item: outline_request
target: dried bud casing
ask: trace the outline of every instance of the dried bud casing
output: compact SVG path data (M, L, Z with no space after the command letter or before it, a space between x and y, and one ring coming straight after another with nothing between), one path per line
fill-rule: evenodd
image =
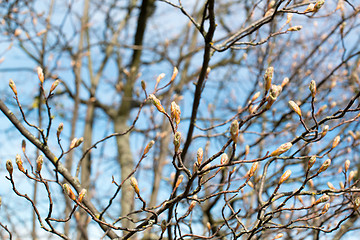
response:
M174 122L175 120L176 125L179 125L180 121L180 117L181 113L180 107L173 101L171 104L171 118Z
M65 193L68 195L71 200L75 201L76 198L75 195L68 184L64 183L66 184L63 184L63 188Z
M292 170L288 170L284 172L280 179L278 184L280 185L281 184L289 178L292 172L290 171Z
M238 136L239 132L239 124L237 120L234 120L231 124L230 129L231 138L236 144Z
M180 132L176 132L174 138L173 143L175 148L175 152L179 152L178 151L180 147L181 138L181 134Z
M13 80L11 78L9 81L9 86L12 90L15 95L16 97L18 93L17 92L16 86Z
M6 168L10 175L14 174L13 173L13 166L11 160L7 160L6 163Z
M199 167L203 159L203 149L201 148L200 147L197 151L197 164Z
M309 169L315 164L316 160L316 156L314 155L312 156L311 156L308 162L308 169Z
M327 159L322 165L318 171L318 173L324 172L330 165L331 164L331 160L329 159Z
M317 199L313 205L317 205L321 203L327 202L330 198L328 195L325 195L321 196L318 200Z
M340 141L340 136L339 135L335 137L332 144L332 149L336 147L339 143Z
M146 155L153 146L155 143L154 139L153 141L152 139L147 145L144 150L143 156L144 155Z
M148 98L157 109L159 112L164 113L165 113L165 111L162 105L161 104L160 100L153 94L150 94Z
M167 227L167 223L166 220L162 220L161 225L161 230L163 234L165 232Z
M254 162L251 167L248 173L248 176L249 178L253 176L258 167L258 162Z
M269 91L269 89L270 89L273 76L274 68L272 67L268 67L265 73L264 78L264 83L265 91Z
M62 123L60 123L57 129L57 138L59 138L61 133L63 129L64 124Z
M290 142L285 143L283 144L270 154L270 156L278 156L283 153L287 151L292 147L292 143Z
M349 169L350 165L350 160L346 160L344 166L344 167L346 173Z
M315 98L317 91L316 84L315 80L313 80L310 82L309 89L311 93L311 95L314 99Z
M59 84L60 82L60 80L56 80L55 83L54 81L50 89L50 93L54 91Z
M131 177L130 179L130 183L136 193L139 195L139 188L138 183L135 177Z
M300 107L293 101L289 101L288 103L291 109L301 117L302 115Z
M37 168L36 171L39 172L41 171L43 164L43 156L41 155L39 155L36 161Z
M22 163L21 157L18 153L16 156L16 163L18 167L19 171L24 172L25 172L25 170L23 166L23 161Z
M44 82L44 76L43 69L41 67L37 67L37 71L38 77L42 85Z
M80 193L79 192L78 201L81 203L83 199L87 192L87 190L86 189L82 189Z

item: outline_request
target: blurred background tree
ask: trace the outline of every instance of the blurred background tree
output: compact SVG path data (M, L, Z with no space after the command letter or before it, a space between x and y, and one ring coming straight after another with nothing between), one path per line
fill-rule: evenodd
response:
M9 121L2 117L4 143L1 159L12 159L13 168L24 167L24 171L12 170L10 161L3 161L1 172L9 180L2 183L1 235L4 239L9 237L37 239L50 238L54 235L64 239L134 238L142 239L177 238L303 239L307 237L318 239L326 235L338 240L346 234L350 236L358 229L358 180L360 132L358 128L359 104L359 6L347 0L309 1L280 0L242 1L213 0L203 1L131 0L77 1L1 1L1 74L3 81L0 108ZM5 84L11 77L10 88Z

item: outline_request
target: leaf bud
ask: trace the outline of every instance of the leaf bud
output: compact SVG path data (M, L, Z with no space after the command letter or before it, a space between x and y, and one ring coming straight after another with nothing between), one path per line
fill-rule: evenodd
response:
M274 240L277 239L279 239L283 237L285 235L282 233L278 233L274 238Z
M162 220L161 225L161 230L163 234L165 232L167 227L167 223L166 220Z
M281 184L289 178L292 172L290 171L292 170L286 170L281 177L278 184L280 185Z
M318 200L317 199L313 205L317 205L321 203L327 202L330 198L328 195L325 195L321 196Z
M196 205L196 201L194 199L190 204L188 211L190 213Z
M130 179L130 183L136 193L139 195L139 188L138 183L135 177L131 177Z
M16 86L13 80L11 78L9 81L9 86L12 90L15 95L16 97L18 93L17 92Z
M321 0L317 1L315 5L314 6L313 12L314 11L315 12L319 11L320 8L324 5L325 1L326 0Z
M141 81L141 86L144 91L146 91L146 84L144 80Z
M76 198L75 195L68 184L64 183L66 184L63 184L63 188L64 192L68 195L71 200L75 201Z
M266 71L265 72L264 79L265 85L264 83L265 91L269 91L270 87L271 87L271 83L273 76L274 68L272 67L268 67Z
M312 156L311 156L308 162L308 169L312 169L310 168L315 164L316 160L316 156L314 155Z
M237 120L235 120L231 123L230 128L230 130L231 138L235 144L237 141L237 140L239 132L239 124Z
M293 101L289 101L288 103L291 109L301 117L302 115L300 107Z
M175 185L175 188L179 188L178 187L181 183L183 180L184 176L183 175L179 175L178 179Z
M25 154L26 146L26 141L24 140L22 140L22 150Z
M42 170L43 162L43 156L41 155L39 155L36 161L36 165L37 167L36 171L39 172Z
M322 139L327 133L329 129L329 126L327 125L326 124L323 128L323 130L321 134Z
M42 85L44 82L44 76L43 69L41 67L37 67L37 71L38 77Z
M181 138L181 134L180 132L176 132L174 138L173 143L175 148L175 152L179 152L178 151L180 147Z
M60 82L60 80L56 80L56 82L55 80L51 86L50 91L50 93L54 91L59 84Z
M87 192L87 190L86 189L82 189L80 193L79 192L78 201L81 203L83 199Z
M174 67L172 76L170 82L173 82L176 77L178 73L178 69L175 67Z
M335 137L332 144L332 149L336 147L339 143L340 141L340 136L339 135Z
M348 180L350 183L355 176L355 171L350 171L348 179Z
M287 151L292 147L292 143L290 142L285 143L283 144L270 154L271 157L276 156L278 156L283 153Z
M203 159L203 149L201 148L200 147L197 151L197 164L199 167Z
M331 164L331 160L329 159L327 159L322 165L318 171L318 173L324 172L330 165Z
M254 162L251 167L248 173L248 177L251 178L254 174L258 167L258 162Z
M6 163L6 168L10 175L12 175L13 171L13 166L11 160L7 160Z
M22 162L20 154L17 154L16 157L16 163L18 167L19 171L24 172L25 172L25 170L23 166L23 162Z
M315 98L317 91L316 84L315 80L313 80L310 82L309 89L311 93L311 95L314 99Z
M171 104L171 118L174 122L175 120L176 125L179 125L180 121L180 117L181 113L180 107L177 105L175 101L174 100Z
M296 26L294 26L287 29L287 31L300 31L302 28L302 26L300 25Z
M159 112L164 113L165 113L165 111L162 105L161 104L160 100L153 94L149 94L149 97L148 98L151 103L152 101L152 104L156 107Z
M221 157L221 162L220 160L221 164L222 165L226 165L228 163L229 159L227 154L225 153L223 153Z
M165 77L165 73L161 73L161 75L160 73L156 80L157 84Z
M325 214L327 211L328 213L328 211L330 207L330 203L326 203L323 208L321 214Z
M59 138L61 133L63 129L64 124L62 123L60 123L57 129L57 138Z
M346 160L344 166L345 172L347 172L350 166L350 160Z
M143 156L144 155L146 155L153 146L155 143L154 139L153 141L152 139L147 145L144 150Z

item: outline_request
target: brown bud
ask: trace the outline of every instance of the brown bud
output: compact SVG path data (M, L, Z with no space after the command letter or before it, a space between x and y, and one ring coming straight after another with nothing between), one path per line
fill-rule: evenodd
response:
M316 156L314 155L312 156L311 156L308 162L308 169L309 169L315 164L316 160Z
M203 149L201 148L199 148L197 152L197 163L200 167L200 165L203 159Z
M63 129L64 124L62 123L60 123L57 129L57 138L59 138L61 133Z
M16 86L13 80L11 78L9 81L9 86L12 90L15 95L16 97L18 93L17 92Z
M180 132L176 132L174 138L173 143L175 148L175 152L179 152L178 151L180 147L181 138L181 134Z
M36 161L37 168L36 171L39 172L41 171L43 164L43 156L41 155L39 155Z
M334 148L339 144L340 140L340 136L336 136L333 141L332 146L332 150Z
M159 112L164 113L165 113L165 111L162 105L161 104L160 100L153 94L150 94L148 98L157 109Z
M292 172L290 171L292 170L288 170L284 172L280 179L278 184L280 185L281 184L289 178Z
M167 227L167 223L166 220L162 220L161 225L161 229L163 234L165 232Z
M6 163L6 168L10 175L12 175L13 171L13 166L11 160L7 160Z
M231 138L235 143L237 142L237 138L239 133L239 124L237 120L235 120L231 123L230 130Z
M285 143L283 144L270 154L270 156L278 156L283 153L287 151L292 147L292 143L290 142Z
M26 146L26 141L24 140L22 140L22 150L25 154Z
M79 192L78 201L81 202L82 202L83 199L87 192L87 190L86 189L82 189L80 193Z
M147 145L144 150L143 156L144 155L146 155L152 147L154 145L155 141L153 140L151 140Z
M291 109L301 117L302 115L300 107L293 101L290 101L288 102Z
M317 205L321 203L327 202L330 198L328 195L325 195L321 196L318 200L317 199L313 205Z
M40 80L41 84L43 84L44 80L44 76L43 69L41 67L37 67L37 72L39 80Z
M271 87L271 83L273 76L274 68L272 67L271 67L267 68L267 69L264 76L264 80L265 84L264 83L265 91L269 91L270 87Z
M131 177L130 179L130 183L136 193L139 194L139 188L138 183L135 177Z
M71 200L75 201L76 198L75 195L68 184L64 183L66 184L63 184L63 188L65 193L68 195Z
M144 91L146 91L146 84L144 80L141 81L141 86Z
M331 160L329 159L327 159L322 165L318 171L318 173L324 172L330 165L331 164Z
M23 161L22 163L21 157L18 153L16 156L16 163L18 167L19 171L24 172L25 172L25 170L23 166Z

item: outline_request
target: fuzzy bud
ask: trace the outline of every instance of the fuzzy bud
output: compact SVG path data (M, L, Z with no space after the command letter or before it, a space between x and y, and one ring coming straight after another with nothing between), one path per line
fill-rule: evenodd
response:
M178 73L178 69L175 67L174 67L172 76L170 82L173 82L176 77Z
M313 80L310 82L309 89L311 93L311 95L314 99L315 98L317 91L316 84L315 80Z
M12 175L13 171L13 166L11 160L7 160L6 163L6 168L10 175Z
M238 136L239 132L239 124L237 120L234 120L231 124L230 129L231 138L236 144Z
M39 172L41 171L43 164L43 156L41 155L39 155L36 161L36 167L37 165L36 171Z
M266 71L264 76L264 80L265 84L264 83L265 91L269 91L269 89L270 89L273 76L274 68L272 67L268 67Z
M171 118L174 122L175 120L176 125L179 125L180 121L180 117L181 113L180 107L173 101L171 104Z
M288 170L284 172L280 179L278 184L280 185L281 184L289 178L292 172L290 171L292 170Z
M54 91L59 84L60 82L60 80L56 80L52 85L50 89L50 93Z
M138 183L135 177L131 177L130 179L130 183L136 193L139 195L139 188Z
M331 160L329 159L327 159L322 165L318 171L318 173L324 172L330 165L331 164Z
M308 162L308 169L309 169L315 164L316 160L316 156L314 155L312 156L311 156Z
M25 172L25 170L23 166L23 162L22 162L20 154L17 154L16 157L16 163L18 167L19 171L24 172Z
M180 147L181 138L181 134L180 132L176 132L174 138L173 143L175 148L175 152L179 152L178 151Z
M282 82L281 85L281 86L283 89L285 85L288 84L289 80L289 78L287 77L285 77Z
M12 90L15 95L16 97L18 93L17 92L16 86L13 80L11 78L9 81L9 86Z
M278 156L283 153L287 151L292 147L292 143L290 142L285 143L283 144L270 154L271 157L276 156Z
M203 149L201 148L200 147L197 151L197 164L199 167L203 159Z
M64 192L68 195L71 200L75 201L76 198L75 195L68 184L64 183L66 184L63 184L63 188Z
M38 77L42 85L44 82L44 76L43 69L41 67L37 67L37 71Z
M325 195L321 196L318 200L317 199L313 205L317 205L321 203L327 202L330 198L328 195Z
M258 162L254 162L251 167L248 173L248 177L251 178L254 174L257 169L258 165Z
M302 115L300 107L293 101L289 101L288 103L291 109L301 117Z
M161 104L160 100L153 94L150 94L148 98L157 109L159 112L164 113L165 113L165 111L162 105Z
M259 91L255 93L250 101L251 102L253 102L260 96L261 92Z
M347 172L350 166L350 160L346 160L344 166L345 172Z
M79 192L78 201L81 202L82 202L83 199L87 192L87 190L86 189L82 189L80 193Z
M336 190L336 189L331 182L327 182L327 186L332 190Z
M144 150L143 156L144 155L146 155L153 146L155 143L154 139L153 141L152 139L147 145Z
M228 163L229 159L227 154L225 153L223 153L221 157L221 162L220 160L221 164L222 165L226 165Z
M57 138L59 138L64 126L64 124L62 123L60 123L57 129Z
M296 26L294 26L287 29L287 31L300 31L302 28L302 26L300 25Z
M160 73L156 80L157 84L165 77L165 73L161 73L161 75Z
M339 144L340 140L340 136L336 136L333 141L332 146L332 150L334 148Z

